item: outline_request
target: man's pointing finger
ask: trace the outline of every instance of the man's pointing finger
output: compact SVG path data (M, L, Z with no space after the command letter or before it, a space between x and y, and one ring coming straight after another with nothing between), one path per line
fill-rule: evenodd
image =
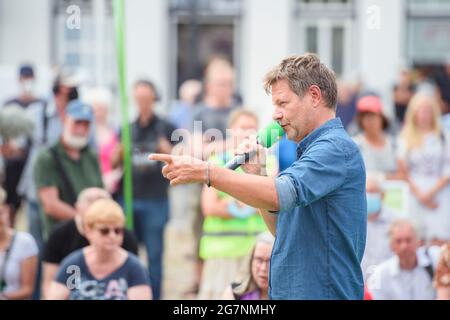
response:
M154 153L156 154L150 154L148 158L148 159L152 160L161 161L168 163L172 163L173 161L172 155L168 154L160 154Z

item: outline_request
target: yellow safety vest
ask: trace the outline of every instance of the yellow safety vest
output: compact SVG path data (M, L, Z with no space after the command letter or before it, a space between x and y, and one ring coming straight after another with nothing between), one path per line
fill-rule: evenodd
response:
M205 218L203 225L203 233L200 242L200 256L202 259L217 258L231 258L244 256L250 253L255 243L256 237L259 233L267 231L267 227L255 208L255 214L245 219L233 218L225 218L214 216L209 216ZM208 161L222 167L226 162L226 156L221 156L213 155ZM268 169L274 167L276 160L274 156L269 156L267 160L267 165ZM216 190L220 199L225 199L232 197L222 191ZM238 168L237 172L243 173L242 169Z

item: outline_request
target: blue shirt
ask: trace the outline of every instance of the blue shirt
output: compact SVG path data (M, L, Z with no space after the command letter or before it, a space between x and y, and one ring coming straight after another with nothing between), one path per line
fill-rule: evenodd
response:
M287 169L279 174L275 181L280 208L277 221L276 238L271 258L269 288L270 299L363 299L364 293L363 277L360 265L365 248L367 220L365 190L365 167L358 148L346 132L339 118L334 118L312 132L299 143L297 150L297 160Z
M56 281L67 286L70 291L69 300L128 300L127 292L129 288L140 285L150 285L150 282L147 270L140 262L138 257L129 252L125 262L117 269L110 274L100 279L96 279L90 272L85 260L83 249L79 249L71 254L63 260L56 276Z

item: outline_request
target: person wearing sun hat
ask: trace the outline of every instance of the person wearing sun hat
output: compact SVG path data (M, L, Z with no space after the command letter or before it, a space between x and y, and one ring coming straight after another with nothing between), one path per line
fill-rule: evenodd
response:
M73 100L68 105L64 116L62 133L58 143L51 147L43 149L37 157L34 169L34 179L38 193L40 209L44 217L44 226L47 233L51 230L55 223L73 218L77 212L74 207L79 191L89 187L103 187L98 159L96 154L88 147L90 127L93 120L93 114L92 107L79 100Z
M383 111L383 104L380 98L373 94L360 97L357 102L357 113L356 120L361 133L353 138L360 150L364 160L367 171L383 172L387 178L394 178L397 170L395 152L395 139L386 133L389 126L389 121Z
M357 110L358 114L356 115L360 115L364 113L371 113L378 114L382 117L383 121L383 128L386 130L389 124L389 121L383 112L383 104L381 100L377 95L373 94L371 94L360 97L357 102Z

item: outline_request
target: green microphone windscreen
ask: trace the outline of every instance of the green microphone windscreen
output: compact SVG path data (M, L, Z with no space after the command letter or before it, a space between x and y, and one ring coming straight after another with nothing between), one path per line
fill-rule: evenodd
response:
M269 125L262 129L258 132L258 140L261 145L267 148L269 148L276 142L284 135L284 131L283 129L278 122L274 121L269 124Z

